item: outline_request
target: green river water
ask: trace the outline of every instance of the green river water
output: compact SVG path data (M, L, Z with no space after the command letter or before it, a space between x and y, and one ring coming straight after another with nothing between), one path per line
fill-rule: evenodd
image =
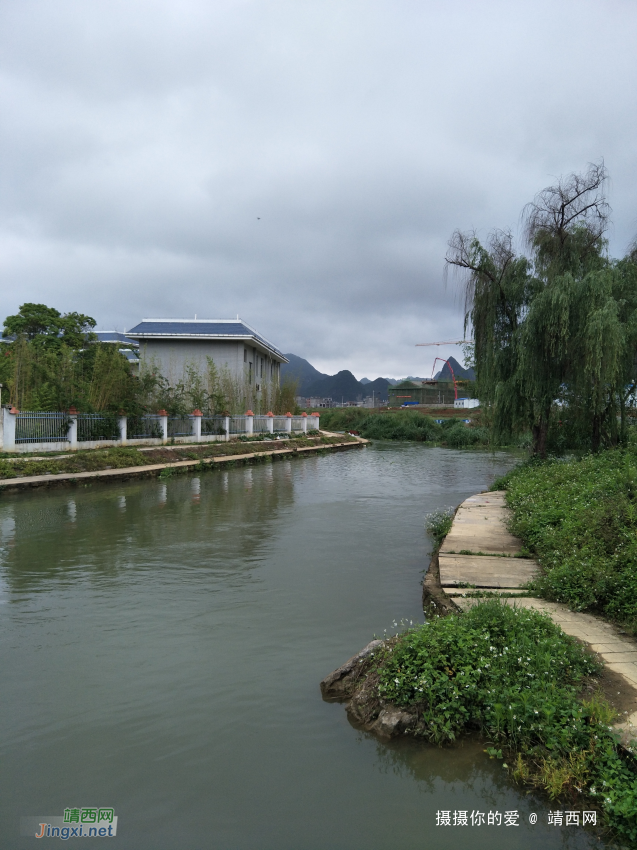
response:
M410 850L414 848L582 848L600 844L578 826L547 826L548 801L511 786L500 763L488 758L474 741L446 751L409 740L386 744L349 726L343 706L322 702L318 681L373 639L403 621L423 622L420 585L430 549L423 517L436 508L454 505L484 488L516 461L508 455L378 443L365 449L188 476L0 496L0 667L1 673L0 848L30 848L42 842L20 834L20 818L61 816L65 808L112 807L119 820L114 846L139 850ZM437 811L519 812L519 826L436 826Z

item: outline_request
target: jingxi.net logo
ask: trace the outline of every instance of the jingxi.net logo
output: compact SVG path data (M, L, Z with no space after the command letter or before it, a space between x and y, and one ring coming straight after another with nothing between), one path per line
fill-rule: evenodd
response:
M63 817L36 817L22 818L21 831L22 836L30 835L39 838L59 838L63 840L75 837L115 837L117 832L117 817L114 813L114 809L106 807L85 807L81 808L65 808Z

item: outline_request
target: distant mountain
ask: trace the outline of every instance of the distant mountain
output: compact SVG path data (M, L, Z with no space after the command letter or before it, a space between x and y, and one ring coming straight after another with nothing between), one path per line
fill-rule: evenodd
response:
M373 395L375 398L388 399L388 386L390 385L388 379L380 377L373 381L369 381L364 387L363 396L368 397Z
M333 376L326 376L314 382L308 387L306 395L316 397L329 397L336 401L355 401L362 396L366 387L360 383L350 371L343 370Z
M387 389L389 382L384 378L378 378L365 384L359 382L349 370L343 370L335 375L325 377L311 384L304 395L310 397L331 398L336 402L354 402L369 397L379 398L385 401L388 396Z
M359 382L352 373L347 370L343 370L335 375L330 376L320 372L305 359L293 354L289 353L284 355L290 362L281 366L281 380L288 378L296 379L298 383L297 395L304 397L332 398L336 402L354 402L369 397L379 398L385 401L388 397L387 388L392 382L385 378L380 377L372 381L366 377Z
M301 396L308 396L308 387L313 383L324 378L330 377L325 374L321 373L306 360L296 355L289 353L284 356L291 362L281 365L281 379L283 382L286 378L290 378L298 380L298 387L297 394Z
M453 373L456 379L460 378L466 380L475 381L475 373L473 368L465 369L460 364L455 358L449 356L448 360L449 362L444 364L443 367L434 377L439 380L448 381L452 380L451 370L449 368L449 363L453 369Z

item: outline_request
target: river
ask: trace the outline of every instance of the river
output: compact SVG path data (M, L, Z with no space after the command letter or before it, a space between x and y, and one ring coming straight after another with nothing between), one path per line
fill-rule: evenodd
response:
M0 668L1 672L0 847L33 848L34 838L20 836L20 817L61 816L65 808L112 807L118 818L116 846L133 850L377 850L423 848L582 848L600 844L575 826L547 826L548 802L511 786L500 763L487 757L476 742L445 750L407 740L386 744L349 726L343 706L321 701L318 681L375 637L423 620L420 585L431 545L424 528L424 515L484 489L516 461L511 454L455 451L418 445L378 443L361 450L188 476L0 496ZM518 812L520 825L436 826L439 811Z

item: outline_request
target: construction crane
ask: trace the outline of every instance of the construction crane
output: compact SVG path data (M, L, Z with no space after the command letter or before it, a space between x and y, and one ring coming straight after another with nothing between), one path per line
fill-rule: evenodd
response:
M456 378L451 365L449 361L443 358L436 357L433 364L432 373L432 378L435 370L435 365L438 360L444 363L446 363L450 370L454 387L454 397L457 401L458 396L457 391L457 383Z
M472 343L474 340L453 340L455 341L432 342L420 344L416 344L416 347L434 346L445 345L455 345Z

